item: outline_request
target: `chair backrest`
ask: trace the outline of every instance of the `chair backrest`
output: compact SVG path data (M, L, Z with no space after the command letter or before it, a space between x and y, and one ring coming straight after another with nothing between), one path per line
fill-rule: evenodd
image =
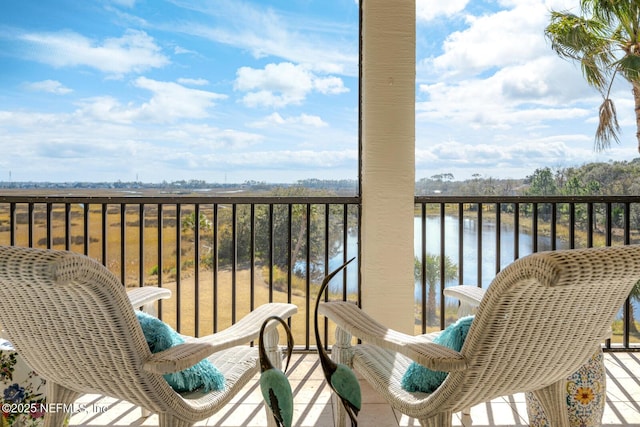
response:
M143 406L151 410L167 410L161 401L170 402L179 398L161 376L149 373L142 369L142 364L151 354L123 285L108 269L96 261L80 254L63 251L15 247L0 247L0 299L3 303L0 312L0 324L6 331L8 338L26 363L45 379L80 393L98 393L120 398Z
M612 323L635 283L640 279L640 245L553 251L536 253L517 260L498 274L488 288L482 300L461 352L469 362L467 370L449 374L442 386L444 393L438 397L447 406L456 401L460 407L468 407L500 396L539 389L565 378L594 354L608 336Z

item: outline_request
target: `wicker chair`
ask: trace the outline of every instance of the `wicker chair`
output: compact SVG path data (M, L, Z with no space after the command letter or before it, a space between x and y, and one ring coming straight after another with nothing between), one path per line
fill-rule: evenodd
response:
M189 426L216 413L259 371L257 346L245 345L258 338L261 324L268 317L274 315L287 319L298 311L295 305L280 303L264 304L225 330L202 338L185 337L186 343L155 354L151 354L133 308L151 304L155 299L168 297L168 291L152 287L135 289L128 293L118 279L101 264L85 256L71 252L13 247L0 247L0 300L5 302L0 312L0 322L21 357L46 380L46 402L70 405L83 393L101 394L128 401L158 415L160 426L173 427ZM176 393L163 378L163 374L180 371L205 358L210 359L224 375L226 384L223 390L206 393L197 391L185 394ZM266 342L270 343L269 356L276 365L281 362L276 329L277 322L272 322ZM45 427L62 426L67 413L51 413L45 415ZM268 412L267 420L274 418Z
M609 334L612 321L634 285L640 278L640 246L618 246L613 247L555 251L532 254L516 261L499 273L491 283L482 299L461 351L457 352L431 342L432 337L408 335L386 328L350 302L328 302L320 305L320 312L337 324L336 341L332 349L332 359L351 366L398 411L419 420L422 426L452 426L452 414L498 397L521 392L533 392L543 406L552 426L569 427L566 405L566 377L576 370L590 358ZM401 379L413 360L433 370L449 372L443 383L433 393L407 392L401 386ZM337 417L336 426L347 425L343 410ZM352 335L361 339L365 343L352 346Z

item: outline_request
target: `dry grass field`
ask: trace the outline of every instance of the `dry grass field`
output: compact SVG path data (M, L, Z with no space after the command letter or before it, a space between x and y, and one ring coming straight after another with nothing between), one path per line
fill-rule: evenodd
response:
M161 317L184 334L202 336L232 325L235 306L235 319L239 319L252 308L251 271L246 262L242 262L235 273L221 265L215 276L211 269L200 265L196 283L194 238L192 234L180 229L181 219L193 212L193 207L182 205L179 219L176 204L165 203L159 216L159 206L154 204L145 205L142 214L134 198L131 205L109 204L104 208L98 204L89 206L86 214L84 205L74 204L67 213L64 204L53 204L49 212L45 203L34 204L31 211L27 203L17 204L15 210L14 240L16 245L23 246L48 247L47 234L51 236L50 246L55 249L65 249L68 241L70 250L84 253L85 227L88 231L88 255L103 263L129 287L144 285L157 286L160 278L162 286L172 290L174 298L161 302ZM312 283L309 310L306 305L305 285L294 282L290 301L298 306L299 311L291 322L297 346L314 346L313 329L313 309L318 283ZM269 301L270 288L262 266L256 263L254 270L253 307ZM11 211L8 203L0 203L0 244L9 244L11 240ZM273 301L287 302L289 296L274 286L271 290ZM621 342L621 326L618 321L614 326L613 342ZM114 195L107 190L89 193L92 197ZM640 337L632 333L631 342L640 342ZM206 252L207 248L200 246L200 257ZM333 335L332 329L328 335L331 343ZM503 220L508 221L509 215L503 215ZM416 333L420 333L420 327L416 324ZM205 216L212 213L204 209ZM180 275L176 269L180 264ZM143 253L141 259L141 240ZM36 194L42 196L42 190Z
M238 320L253 307L269 302L270 287L264 278L260 264L254 267L254 291L251 297L251 269L247 266L239 267L235 274L230 269L220 268L214 278L213 270L200 265L196 285L195 259L195 247L192 234L179 229L176 206L168 204L162 207L162 215L158 216L158 205L146 205L142 216L138 206L115 204L107 206L104 212L101 205L91 205L85 218L84 206L75 203L66 213L64 204L54 204L48 214L46 204L35 204L31 212L27 204L17 204L15 211L14 239L16 245L47 248L47 232L51 235L50 248L65 249L68 241L70 251L84 253L85 225L88 230L88 255L104 264L129 287L144 285L157 286L161 275L161 286L172 290L173 298L162 301L160 314L165 321L184 334L200 336L213 333L215 328L221 330L232 324L234 315ZM303 290L293 290L290 302L298 306L298 313L292 320L291 324L297 346L314 346L313 331L313 296L308 314ZM0 244L9 244L11 240L10 204L0 204ZM274 302L287 302L288 294L272 286L272 297ZM181 219L194 211L188 206L182 206ZM106 252L103 252L103 229L106 234ZM160 249L162 253L162 269L158 261ZM140 220L144 218L144 227L141 235ZM142 263L140 255L141 239L143 243ZM201 257L208 250L200 246ZM124 278L121 262L124 258ZM180 266L179 279L177 269L178 262ZM160 232L158 226L161 220L162 226ZM180 250L177 244L180 238Z

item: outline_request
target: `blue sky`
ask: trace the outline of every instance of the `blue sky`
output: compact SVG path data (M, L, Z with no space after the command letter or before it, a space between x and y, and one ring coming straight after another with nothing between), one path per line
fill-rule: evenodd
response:
M357 107L358 5L354 0L296 0L264 1L220 0L24 0L0 3L0 180L27 181L134 181L155 182L196 179L212 182L293 182L304 178L357 179ZM622 83L614 96L622 127L622 143L603 153L593 152L593 134L596 126L598 94L586 86L577 67L557 58L542 35L551 9L576 8L578 1L544 0L417 0L416 179L449 172L458 180L478 174L485 177L521 178L541 167L576 166L590 161L631 160L637 156L631 89Z

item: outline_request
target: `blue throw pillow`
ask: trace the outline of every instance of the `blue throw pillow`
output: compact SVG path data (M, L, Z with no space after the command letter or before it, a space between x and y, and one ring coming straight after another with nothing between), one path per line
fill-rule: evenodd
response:
M202 388L202 391L207 392L215 390L220 390L224 388L225 380L223 375L209 360L205 359L184 370L175 373L165 374L164 377L171 387L178 392L187 392ZM135 312L144 334L151 353L155 353L163 351L175 345L181 344L185 342L183 338L168 325L155 317L141 311L136 310Z
M413 361L403 376L401 385L404 390L412 392L420 392L431 393L436 390L445 379L448 373L429 369ZM466 337L474 316L469 316L458 319L455 323L450 325L433 340L434 343L447 347L456 351L460 351Z

